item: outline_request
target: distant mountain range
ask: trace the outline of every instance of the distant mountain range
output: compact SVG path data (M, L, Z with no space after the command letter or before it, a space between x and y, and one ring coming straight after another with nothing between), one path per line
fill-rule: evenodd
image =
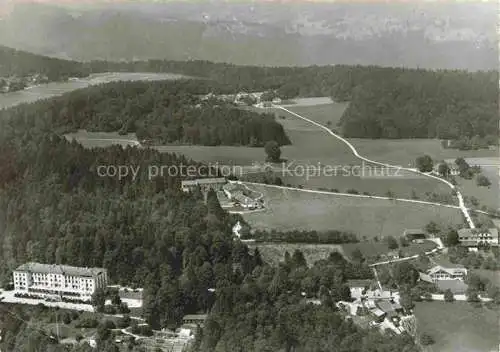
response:
M97 59L116 60L139 60L153 58L177 60L198 59L248 65L286 66L297 65L352 64L433 68L482 69L497 69L499 58L496 37L497 8L494 2L469 4L413 3L374 4L252 3L239 4L213 1L204 3L176 2L165 4L111 4L66 7L36 4L18 4L0 20L0 44L45 55L84 61Z

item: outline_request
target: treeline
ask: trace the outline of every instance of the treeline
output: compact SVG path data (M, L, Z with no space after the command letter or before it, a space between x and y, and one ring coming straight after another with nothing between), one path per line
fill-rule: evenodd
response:
M359 278L371 278L370 268L348 263L338 252L332 253L327 259L317 262L309 268L301 252L297 251L291 255L287 253L284 261L277 267L261 267L245 277L239 286L222 286L216 290L216 300L211 314L204 326L198 333L193 347L193 351L215 351L226 352L243 351L248 352L259 351L318 351L395 351L418 351L411 337L405 334L387 337L375 330L368 331L356 326L352 320L347 320L337 309L335 302L351 300L350 291L345 280ZM319 301L321 305L309 304L307 300Z
M200 95L221 89L217 83L204 80L184 80L180 81L146 82L115 82L74 91L59 97L27 105L23 105L7 111L0 111L0 116L15 118L22 116L44 115L47 121L61 133L82 129L109 132L118 131L122 134L135 133L140 140L146 139L151 143L163 144L174 143L217 146L218 145L239 145L262 146L268 141L276 141L279 145L291 144L281 124L277 123L272 114L262 114L238 108L229 104L221 104L217 101L202 101Z
M373 66L346 66L274 67L241 66L203 61L174 61L150 60L146 61L115 63L117 62L96 61L85 63L76 63L68 61L55 61L54 66L62 72L76 72L72 75L116 71L131 72L173 72L206 79L217 83L220 92L234 93L238 91L278 91L282 97L295 97L330 96L337 101L350 101L349 106L340 122L340 128L345 137L374 138L436 138L458 140L465 137L485 141L492 141L498 139L498 93L498 71L468 73L464 71L428 71L420 69L388 68ZM34 56L33 61L48 62L53 59ZM9 54L9 67L17 67ZM23 53L22 58L31 55ZM40 64L40 67L53 66ZM9 49L3 51L9 53Z
M240 66L202 61L179 62L151 60L142 62L122 63L93 62L88 65L91 72L101 72L109 70L134 71L173 72L208 78L224 84L234 90L248 90L255 91L278 90L282 96L331 96L336 101L350 101L351 103L340 123L342 133L348 137L373 138L436 138L447 139L474 138L489 141L497 139L498 71L468 73L464 71L429 71L420 69L386 68L371 66L353 66L269 67Z
M273 242L296 243L312 243L331 244L354 243L359 242L355 234L348 232L333 230L321 232L317 231L301 231L297 230L284 232L275 230L269 231L256 230L251 234L247 235L258 242Z
M343 134L347 137L372 138L426 138L459 139L463 137L490 140L498 139L498 96L497 92L498 72L485 72L471 73L456 71L433 71L393 69L387 70L376 80L374 74L355 90L350 104L340 122Z
M23 51L13 49L0 45L0 76L8 77L11 76L23 77L37 74L46 75L49 81L59 81L68 79L70 77L84 77L89 75L90 69L83 64L78 62L59 59L38 55Z

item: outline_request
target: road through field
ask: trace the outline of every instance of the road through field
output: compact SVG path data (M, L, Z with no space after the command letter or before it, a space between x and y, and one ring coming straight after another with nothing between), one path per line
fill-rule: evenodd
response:
M459 207L471 228L476 228L473 221L466 206L465 205L463 197L459 190L453 184L448 181L436 176L429 173L420 172L420 171L416 169L406 168L401 167L384 163L369 159L359 154L355 147L348 141L342 137L336 134L327 127L310 119L300 115L282 106L274 105L273 103L273 107L282 110L314 125L324 130L334 137L341 141L348 146L354 155L359 159L363 161L379 165L385 167L391 168L395 168L411 172L418 174L441 181L448 185L452 190L454 190L459 201Z

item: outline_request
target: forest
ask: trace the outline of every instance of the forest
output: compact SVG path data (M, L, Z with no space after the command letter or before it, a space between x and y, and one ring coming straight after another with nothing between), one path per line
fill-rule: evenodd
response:
M8 110L0 111L0 119L4 116L15 119L22 115L45 115L57 132L62 133L84 129L88 131L111 132L119 131L120 134L135 133L139 140L147 140L151 144L161 145L170 143L196 145L240 145L261 147L268 141L275 141L280 145L291 144L281 124L277 123L272 114L263 114L238 108L228 103L223 103L216 99L202 101L201 96L211 92L221 93L223 89L218 83L205 80L183 80L177 81L143 82L115 82L77 90L55 98L24 105Z
M261 91L276 90L282 98L325 96L330 96L336 101L347 101L351 102L340 123L340 130L347 137L372 138L439 138L443 139L480 138L493 143L498 139L498 71L476 72L443 70L431 71L420 69L398 68L388 68L373 66L347 66L343 65L300 67L262 67L240 66L202 61L180 62L152 60L143 62L125 63L92 62L88 64L91 72L100 72L108 70L133 71L173 72L208 78L221 83L235 90Z
M436 72L368 67L257 68L199 62L150 61L134 63L98 63L55 65L54 76L77 75L72 69L85 73L122 70L174 72L209 78L213 80L126 84L121 82L74 92L61 97L0 111L0 282L7 282L13 269L26 260L82 266L105 266L112 282L144 288L144 317L152 328L177 327L184 314L211 312L205 328L199 332L193 350L213 352L256 351L414 352L419 350L411 337L405 334L388 338L373 330L365 330L344 319L333 303L350 297L346 280L371 278L372 273L363 261L348 263L338 252L317 263L306 263L300 251L287 254L280 265L273 267L263 262L258 250L251 252L245 244L233 239L232 226L243 218L223 211L214 192L209 193L205 202L201 193L185 194L180 191L180 177L167 175L149 180L146 174L120 179L98 176L96 168L101 165L134 165L146 170L148 165L198 165L193 161L176 154L161 154L149 148L118 147L86 149L61 137L60 133L81 128L104 131L136 132L142 138L171 143L249 145L261 145L272 138L282 145L290 143L271 115L260 115L212 102L200 103L198 95L213 91L223 93L245 90L279 90L282 97L328 95L351 104L341 123L345 135L362 128L362 137L378 138L425 137L460 133L483 136L493 131L491 107L497 98L489 89L498 82L496 73ZM11 351L62 351L48 336L37 334L28 321L38 313L23 312L24 321L1 314L1 349ZM334 232L308 235L313 238L337 241L356 240L352 235ZM98 340L100 351L119 351L107 333ZM305 299L321 299L321 306L307 304ZM33 62L9 70L30 70ZM295 237L294 233L263 236ZM89 351L82 346L72 351Z
M34 54L23 51L13 49L0 45L0 77L7 77L11 76L24 77L36 74L46 75L49 81L60 81L65 80L70 77L84 77L89 75L90 71L83 64L78 62L47 57Z
M254 350L267 350L262 346L277 346L281 349L303 351L329 351L332 346L343 346L341 350L363 351L368 345L378 351L399 351L416 349L410 337L386 339L378 332L368 332L345 321L333 305L336 300L348 298L349 292L345 284L347 279L372 277L370 269L362 263L349 263L336 253L322 263L306 263L301 252L285 256L283 266L272 267L263 262L257 249L251 252L245 244L233 239L232 226L238 221L245 222L237 215L230 215L221 208L214 192L209 193L205 203L201 193L186 194L180 191L180 180L177 176L158 177L150 181L146 175L121 179L101 177L95 172L98 165L134 165L144 167L149 164L175 165L195 163L179 155L161 154L151 149L115 147L87 149L54 133L56 121L49 113L29 113L33 105L5 111L0 123L0 246L0 280L7 283L12 270L25 260L83 266L103 266L107 268L112 283L144 287L144 318L154 328L178 326L183 314L210 312L213 316L199 336L195 349L204 351L234 351L235 337L246 336L255 342ZM45 351L61 351L61 346L48 336L39 333L28 321L37 319L37 313L24 311L20 321L18 316L2 315L2 350L36 352L42 345ZM119 351L108 333L102 333L98 341L99 351ZM302 290L312 297L324 299L326 303L321 307L309 307L301 298ZM72 351L89 351L83 345ZM296 321L306 322L298 331Z
M276 351L316 352L325 351L374 351L381 352L420 351L408 334L383 336L375 330L364 330L357 326L350 320L346 320L336 307L334 302L350 299L350 291L344 282L348 279L371 277L370 269L360 264L347 262L340 253L334 252L326 259L319 261L309 267L300 251L296 251L291 255L286 252L284 260L279 266L274 268L266 267L257 269L243 280L241 285L232 289L227 288L220 292L205 326L197 336L194 347L195 351L239 352ZM309 299L320 299L322 304L318 305L307 303Z
M498 71L474 72L445 70L431 71L420 69L398 68L388 68L373 66L350 66L342 65L299 67L268 67L242 66L204 61L178 61L156 60L129 62L117 62L95 61L83 63L51 59L2 47L0 51L4 74L20 72L19 74L36 71L54 76L79 76L97 73L119 71L180 73L212 82L209 91L233 93L240 91L275 91L284 99L298 97L330 96L336 101L349 101L350 105L340 122L339 129L344 136L360 138L435 138L451 140L474 139L483 144L496 144L498 140ZM101 117L105 116L113 122L104 122L102 128L133 129L136 121L132 118L119 123L110 115L125 113L130 117L143 108L149 109L149 106L137 105L138 101L151 103L151 95L143 93L143 98L137 100L115 96L116 102L105 99L98 102L105 106L93 107ZM129 100L129 107L124 111L117 108L115 103ZM166 113L159 107L147 112L153 115ZM158 121L158 116L149 118ZM141 131L151 131L147 127ZM172 131L174 138L179 137Z

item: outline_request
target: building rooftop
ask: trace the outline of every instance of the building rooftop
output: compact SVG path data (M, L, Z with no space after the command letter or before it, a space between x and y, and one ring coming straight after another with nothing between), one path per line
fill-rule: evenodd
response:
M103 268L95 268L77 267L64 265L52 264L45 264L30 262L20 265L15 271L22 271L34 273L52 273L65 275L72 276L79 276L92 277L107 271Z
M385 312L380 309L376 308L370 311L376 316L379 317L381 317L386 314Z
M391 313L402 308L401 307L399 304L394 304L387 300L381 300L376 302L377 306L383 311L387 313Z
M207 178L203 179L197 179L198 184L208 184L221 183L225 183L227 182L225 178Z
M206 320L206 319L208 315L206 314L190 314L192 315L187 315L183 317L183 320Z
M474 236L485 233L489 233L494 238L498 238L498 229L496 228L482 229L484 230L478 229L462 228L457 231L460 238L461 237L465 237Z
M184 186L191 186L207 184L216 184L225 183L227 182L225 178L202 178L204 179L185 180L181 181L181 185Z
M427 274L420 272L419 271L419 276L420 280L431 283L433 283L433 281L431 277Z
M463 267L452 267L452 268L440 266L441 265L438 265L432 268L428 271L428 275L431 275L440 271L444 271L450 274L450 275L461 274L466 273L467 272L465 268Z

